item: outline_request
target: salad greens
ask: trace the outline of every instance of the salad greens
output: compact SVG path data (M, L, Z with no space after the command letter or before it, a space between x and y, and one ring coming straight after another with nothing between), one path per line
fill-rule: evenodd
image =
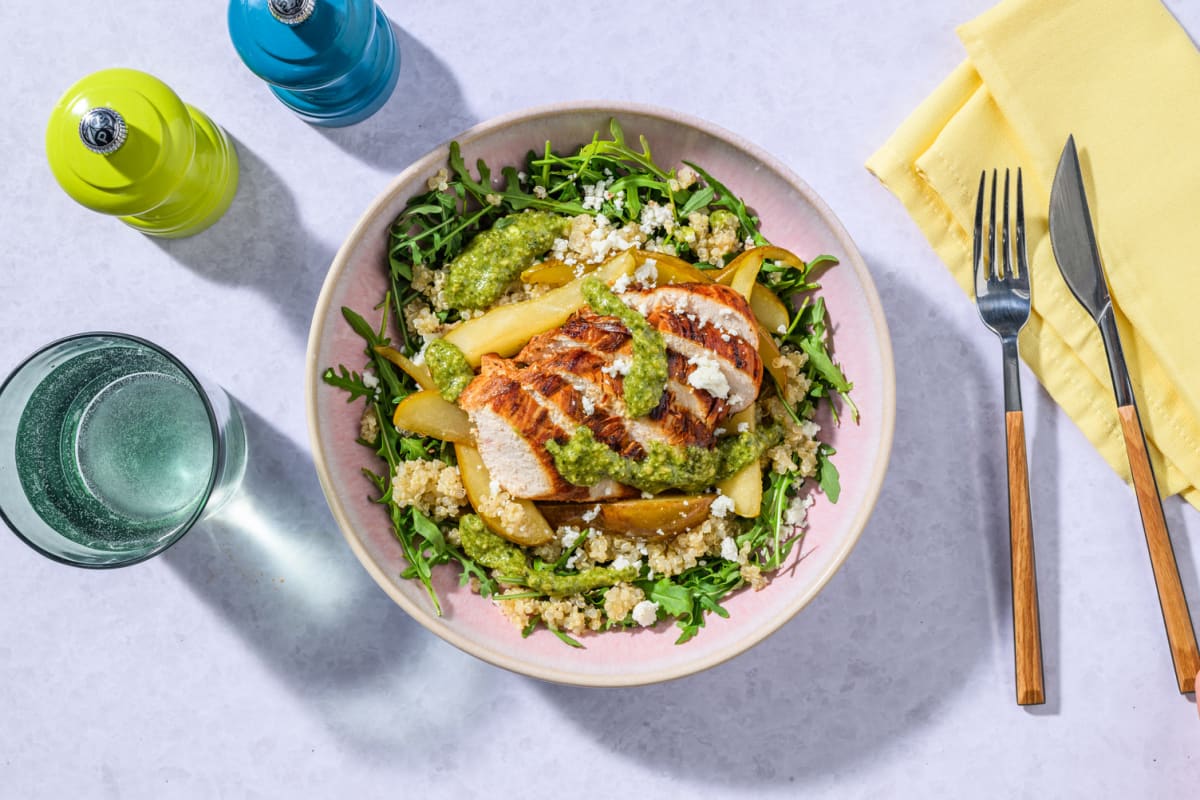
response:
M458 520L436 521L418 509L393 503L391 480L404 460L433 459L455 465L453 445L436 439L403 434L390 422L397 403L420 388L377 350L391 345L410 357L419 352L423 340L406 323L404 308L414 300L428 300L414 285L415 266L438 270L462 252L474 236L505 216L531 208L563 215L601 214L615 226L638 221L648 203L667 207L675 223L660 243L703 270L722 266L699 261L687 215L700 210L736 222L738 240L754 246L769 244L759 229L759 220L740 198L698 165L685 162L698 177L692 182L656 163L644 136L632 145L614 119L605 138L597 131L590 142L568 155L556 154L548 141L540 152L529 151L522 169L504 166L498 179L481 159L472 175L456 142L451 144L447 168L430 180L428 190L412 198L390 228L387 267L390 289L376 309L382 316L377 329L351 309L343 308L345 320L364 341L367 364L362 373L342 366L324 371L323 381L348 393L348 400L365 398L372 424L364 426L360 443L373 449L384 463L380 472L364 468L391 520L408 566L401 575L421 581L439 615L441 608L431 582L432 570L439 565L456 564L462 586L470 583L485 598L499 593L502 583L449 537ZM857 411L849 397L852 386L829 352L824 299L812 296L818 273L837 261L825 254L798 267L766 260L757 281L775 293L788 307L789 324L776 340L808 355L804 371L812 386L805 397L788 403L784 387L774 387L780 401L796 424L812 419L821 403L840 397L856 421ZM728 616L721 599L745 583L739 563L710 557L674 577L653 577L646 566L634 582L681 630L679 644L696 635L709 613ZM762 511L756 519L744 521L734 540L763 574L779 569L803 534L789 519L788 508L804 489L805 477L795 470L782 473L765 469ZM587 537L579 536L553 564L531 556L526 577L510 576L503 584L525 586L525 591L504 597L546 597L534 588L574 574L571 556ZM817 452L817 484L834 503L840 491L833 447L820 442ZM602 607L606 588L584 590L586 600ZM459 310L436 311L440 323L460 320ZM637 625L628 618L607 621L607 628ZM582 645L551 625L553 632L568 645ZM388 334L389 317L399 335L395 343ZM523 632L527 636L538 624L536 616ZM365 379L369 369L377 380Z

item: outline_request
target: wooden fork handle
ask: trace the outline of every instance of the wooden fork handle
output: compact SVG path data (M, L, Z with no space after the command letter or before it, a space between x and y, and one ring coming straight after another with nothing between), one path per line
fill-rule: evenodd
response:
M1200 667L1200 654L1165 520L1136 405L1118 406L1119 415L1158 594L1180 693L1195 692L1195 679Z
M1032 532L1023 411L1006 411L1006 427L1007 449L1014 647L1017 703L1021 705L1037 705L1045 702L1037 585Z

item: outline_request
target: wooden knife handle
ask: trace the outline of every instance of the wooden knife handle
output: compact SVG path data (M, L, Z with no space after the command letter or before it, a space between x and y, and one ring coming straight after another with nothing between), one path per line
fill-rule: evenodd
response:
M1036 571L1033 546L1024 424L1022 411L1007 411L1006 420L1012 586L1012 601L1017 704L1036 705L1045 702Z
M1164 516L1139 417L1135 405L1118 406L1118 412L1121 424L1160 603L1180 692L1195 692L1195 679L1200 667L1200 655Z

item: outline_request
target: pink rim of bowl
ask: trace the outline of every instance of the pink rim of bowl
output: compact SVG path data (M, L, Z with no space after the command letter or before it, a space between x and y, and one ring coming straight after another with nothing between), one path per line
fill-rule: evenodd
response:
M674 645L680 630L668 621L651 628L584 636L584 649L569 648L544 628L525 638L492 602L458 586L458 570L448 565L435 569L434 582L444 614L438 618L422 585L398 576L405 564L383 508L369 500L372 489L359 467L375 465L375 456L355 442L362 403L347 404L343 393L321 382L324 369L343 363L356 370L363 365L362 342L345 324L339 309L348 305L369 318L386 288L387 229L409 197L425 190L425 181L447 164L448 143L431 151L403 171L367 209L334 258L315 308L306 357L306 410L316 469L330 509L352 551L379 586L420 624L458 648L498 667L552 682L585 686L632 686L668 680L699 672L738 655L780 628L816 596L849 555L867 522L882 486L891 446L895 415L894 366L885 317L870 274L849 235L825 203L791 170L744 139L707 122L671 111L628 103L572 102L526 110L487 121L456 137L468 165L483 157L498 177L500 166L521 164L528 150L539 150L548 138L558 152L588 142L596 129L607 133L610 118L618 119L631 143L644 133L659 164L677 165L684 159L698 163L739 195L760 216L767 239L806 258L829 252L842 262L820 277L832 324L835 355L855 385L853 396L863 419L823 430L838 450L835 462L841 473L842 495L836 506L816 492L806 537L763 591L744 589L727 599L728 620L710 614L698 635L685 645Z

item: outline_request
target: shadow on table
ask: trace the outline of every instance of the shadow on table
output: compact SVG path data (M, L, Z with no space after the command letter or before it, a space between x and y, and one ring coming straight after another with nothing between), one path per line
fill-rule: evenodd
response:
M992 381L967 341L979 332L956 330L927 298L892 275L882 277L880 288L891 326L897 373L897 426L890 466L875 513L846 564L811 605L772 637L730 663L680 681L626 691L591 691L548 685L541 688L580 729L628 758L717 784L787 783L811 774L832 774L870 760L927 725L983 662L990 662L1003 637L1009 607L998 600L1008 582L1007 533L1001 396L987 396L999 383L999 347Z
M435 146L451 138L477 122L475 115L467 108L460 86L445 62L393 21L392 28L400 53L400 73L391 99L371 117L355 125L339 128L317 128L330 142L368 164L392 172L398 172Z
M214 226L198 235L182 239L153 239L168 255L203 277L226 286L250 289L270 299L278 308L293 334L305 342L318 294L334 252L309 234L299 222L299 212L291 192L278 175L246 145L237 140L236 145L240 164L238 191L229 210Z
M379 710L409 708L424 695L442 694L433 688L446 680L455 681L456 693L445 705L478 701L477 684L494 676L492 671L478 669L473 661L421 634L417 625L374 585L346 546L325 503L310 456L243 405L249 449L246 477L240 493L225 508L198 526L163 556L201 598L224 616L235 630L308 706L319 712L338 737L351 743L359 755L390 753L418 738L432 735L458 716L388 714Z

